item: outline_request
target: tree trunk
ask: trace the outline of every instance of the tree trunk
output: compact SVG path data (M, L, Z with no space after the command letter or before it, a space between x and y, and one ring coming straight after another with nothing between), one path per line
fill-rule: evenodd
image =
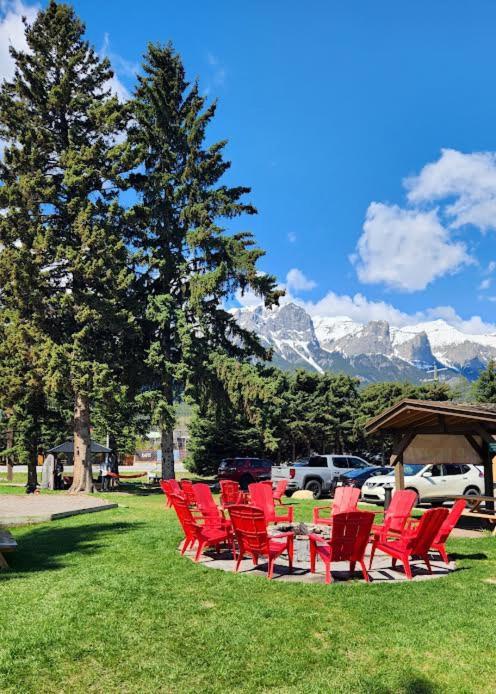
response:
M68 493L74 494L82 492L93 492L94 490L92 475L91 456L90 421L90 408L89 399L85 396L77 394L75 399L74 422L74 454L73 483Z
M10 452L7 458L7 481L12 482L13 480L14 467L13 464L14 460L13 456ZM14 444L14 433L12 427L6 431L6 449L12 449Z
M173 441L173 429L171 427L161 429L161 445L162 459L161 463L162 473L162 479L166 480L175 478Z

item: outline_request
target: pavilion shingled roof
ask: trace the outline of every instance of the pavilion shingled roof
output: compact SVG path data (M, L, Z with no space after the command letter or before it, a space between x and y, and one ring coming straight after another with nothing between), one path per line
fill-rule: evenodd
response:
M405 398L376 416L367 421L365 425L365 431L369 434L374 434L384 430L396 430L432 427L438 425L441 421L451 427L465 427L469 432L479 425L483 425L486 430L496 432L496 405L487 403L454 403L450 401L442 401L420 400Z

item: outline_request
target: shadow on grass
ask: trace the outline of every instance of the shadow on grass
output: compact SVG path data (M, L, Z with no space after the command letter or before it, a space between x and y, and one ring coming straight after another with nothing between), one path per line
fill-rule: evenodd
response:
M487 554L483 553L465 553L449 552L449 556L450 560L454 560L455 561L460 559L481 560L487 560L488 558Z
M80 555L89 555L99 551L106 544L102 537L107 532L120 533L138 529L143 523L122 523L88 524L71 527L55 526L48 526L34 528L17 539L18 547L16 551L9 554L8 559L10 570L0 572L0 581L12 579L24 574L63 568L66 564L61 557L76 553Z
M428 679L425 676L417 675L406 680L402 685L402 690L407 694L432 694L439 691L439 688L436 686Z

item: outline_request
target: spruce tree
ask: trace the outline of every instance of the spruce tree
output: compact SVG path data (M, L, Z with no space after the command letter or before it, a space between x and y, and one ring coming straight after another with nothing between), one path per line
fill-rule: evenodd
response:
M112 396L112 386L121 383L127 336L134 331L133 320L127 306L133 275L128 268L128 251L123 236L128 222L119 201L126 147L121 137L128 111L107 88L112 74L108 60L100 58L84 38L84 27L70 6L51 1L25 31L29 52L10 49L17 68L13 80L3 83L0 93L0 138L6 143L0 169L0 244L0 280L2 288L2 310L14 311L17 324L36 328L38 344L36 369L42 364L44 389L49 393L69 392L74 401L74 492L92 490L90 455L90 413L92 400Z
M475 401L483 403L496 403L496 361L491 358L485 370L481 372L478 378L473 385L473 394Z
M231 164L223 158L224 141L206 145L206 129L215 116L216 104L207 105L197 83L188 84L180 57L171 46L149 45L135 97L134 114L135 126L129 134L136 153L138 169L131 180L141 199L136 211L141 225L135 244L140 250L141 293L146 299L149 381L145 396L153 410L155 420L161 431L162 447L162 474L164 478L174 477L173 449L174 403L180 393L197 394L200 389L207 388L212 373L208 366L209 356L214 353L244 359L251 355L267 357L254 335L240 328L223 303L237 290L250 289L263 298L267 306L274 304L280 296L273 277L259 273L256 265L263 252L254 246L252 235L247 232L228 233L221 225L222 220L233 220L241 214L255 214L255 208L242 200L249 189L241 186L230 187L221 180Z

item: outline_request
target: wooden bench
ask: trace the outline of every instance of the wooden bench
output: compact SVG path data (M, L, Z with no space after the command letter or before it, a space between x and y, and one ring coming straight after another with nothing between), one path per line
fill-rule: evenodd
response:
M8 569L9 567L4 555L9 552L15 551L17 547L17 543L12 536L9 531L0 529L0 569Z
M495 497L480 495L454 495L452 496L446 496L433 499L433 501L443 502L449 500L453 500L464 499L467 503L469 507L465 509L462 515L469 518L482 518L495 526L491 534L496 537L496 511L491 509L480 509L481 505L489 503L495 505Z

